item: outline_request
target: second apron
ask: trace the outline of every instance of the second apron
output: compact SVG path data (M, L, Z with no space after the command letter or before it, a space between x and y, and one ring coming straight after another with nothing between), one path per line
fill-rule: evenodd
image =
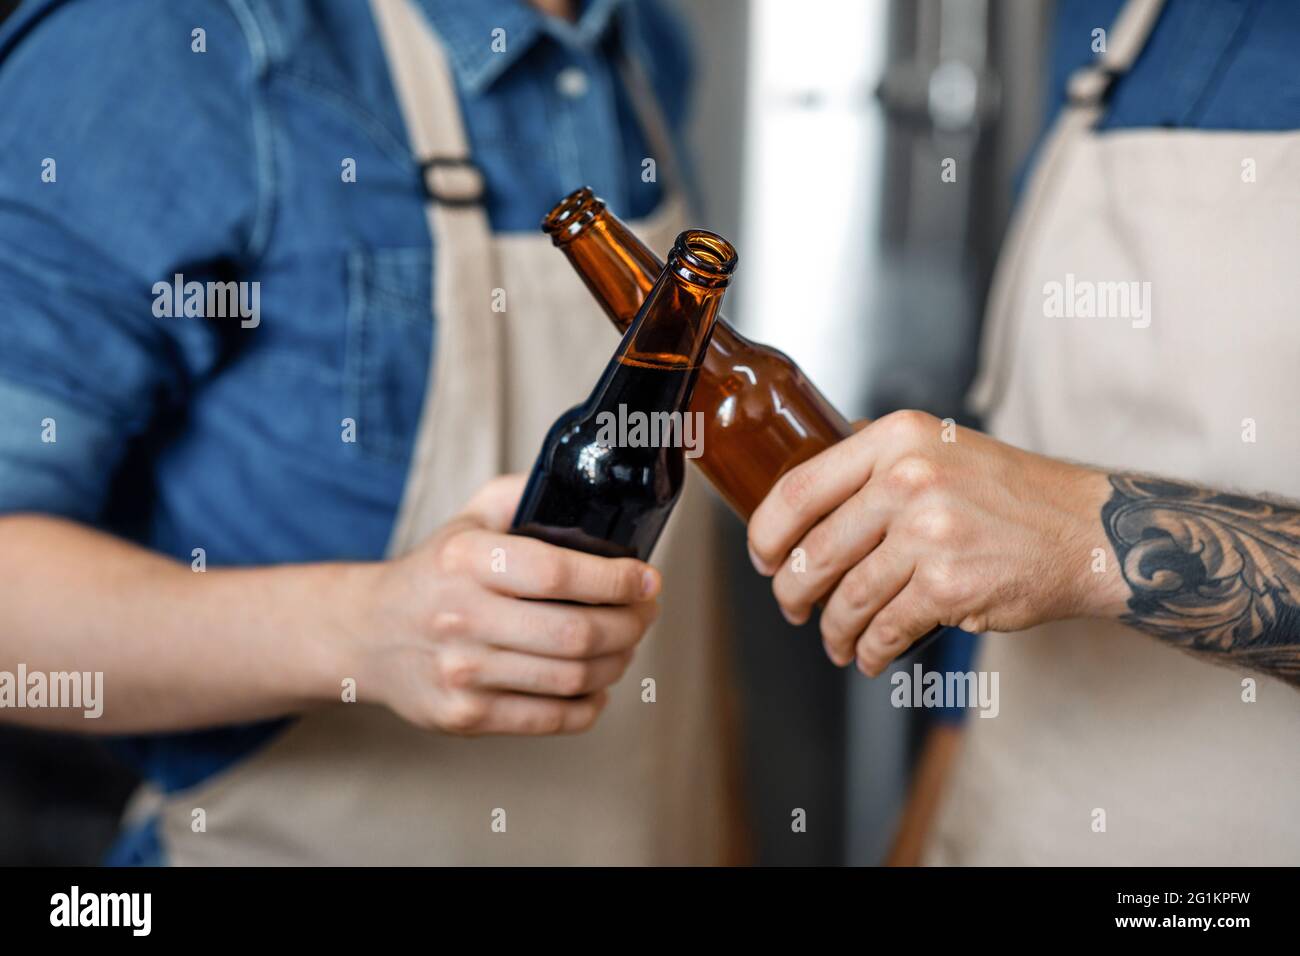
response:
M665 571L660 615L593 730L580 736L541 738L461 738L416 730L383 709L350 703L307 714L251 759L191 790L170 795L162 807L162 836L168 857L174 864L702 864L723 862L733 814L727 768L728 681L717 597L712 510L697 475L692 477L653 559ZM412 145L433 197L426 210L436 253L434 282L437 343L412 463L390 550L397 555L416 546L458 510L481 484L500 472L529 470L549 426L562 410L583 400L613 351L617 335L575 274L540 233L494 236L475 194L480 191L443 50L423 14L411 0L371 0ZM663 253L685 225L681 201L671 195L652 219L632 226L648 246ZM191 832L191 809L205 809L207 832ZM655 680L656 701L642 701L642 679ZM492 828L504 810L504 833Z
M1130 0L1116 24L1101 64L1074 77L1070 100L1047 143L1004 247L989 304L984 356L974 396L994 435L1019 447L1124 471L1143 471L1232 490L1299 497L1300 377L1296 373L1300 330L1300 134L1168 130L1095 131L1107 88L1134 63L1160 11L1160 0ZM1212 665L1122 624L1070 620L984 640L978 667L1000 673L1000 714L967 720L964 749L927 855L929 863L991 865L1300 864L1300 692L1269 676ZM1094 304L1062 312L1049 297L1070 292ZM1257 700L1243 701L1243 678L1257 681ZM1106 302L1128 302L1119 315L1106 312ZM1261 437L1248 442L1248 419ZM1098 546L1107 543L1098 517Z

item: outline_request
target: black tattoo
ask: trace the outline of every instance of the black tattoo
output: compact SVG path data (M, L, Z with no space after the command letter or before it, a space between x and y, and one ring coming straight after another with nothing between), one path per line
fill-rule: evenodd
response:
M1101 518L1132 594L1124 622L1184 649L1234 666L1258 669L1300 687L1300 508L1289 504L1219 492L1169 480L1130 475L1110 475L1113 495L1101 510Z

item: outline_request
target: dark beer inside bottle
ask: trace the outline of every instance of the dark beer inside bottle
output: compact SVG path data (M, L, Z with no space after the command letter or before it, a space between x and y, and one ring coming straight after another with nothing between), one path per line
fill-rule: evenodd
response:
M685 415L719 304L735 262L734 249L723 239L694 229L680 236L669 261L587 402L565 413L550 429L522 499L512 530L556 544L604 556L649 558L684 484L684 446L687 440L699 441Z
M603 441L596 415L585 414L581 406L561 418L547 438L540 474L536 474L524 499L537 502L517 531L558 545L608 557L648 557L684 484L684 458L670 447L624 447ZM624 357L609 382L605 399L596 411L609 410L617 420L619 404L630 410L670 408L695 370L687 366L633 361Z

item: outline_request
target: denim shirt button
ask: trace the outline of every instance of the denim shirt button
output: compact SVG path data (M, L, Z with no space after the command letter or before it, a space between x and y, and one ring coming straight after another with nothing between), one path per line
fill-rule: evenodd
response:
M581 68L574 66L570 66L561 70L556 77L556 87L563 96L570 99L577 99L585 95L589 86L588 74Z

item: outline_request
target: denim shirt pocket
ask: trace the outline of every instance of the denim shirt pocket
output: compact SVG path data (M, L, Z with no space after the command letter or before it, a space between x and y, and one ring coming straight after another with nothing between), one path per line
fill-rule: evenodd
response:
M434 333L431 294L432 249L427 247L356 248L347 253L348 287L347 343L344 374L343 417L355 420L355 446L363 456L401 464L410 459L430 372Z

